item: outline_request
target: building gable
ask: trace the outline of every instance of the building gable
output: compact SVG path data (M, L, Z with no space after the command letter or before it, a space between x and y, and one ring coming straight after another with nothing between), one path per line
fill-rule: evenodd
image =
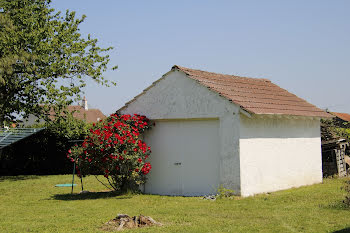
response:
M227 110L237 112L241 109L237 105L233 104L228 100L220 96L219 94L212 92L205 87L199 84L194 80L188 79L184 73L180 71L173 70L164 75L163 77L144 90L144 92L137 96L117 111L121 113L132 113L143 114L147 111L147 116L151 119L169 119L200 118L218 118Z
M191 69L174 65L172 69L161 78L155 82L142 93L126 104L121 110L128 108L130 104L138 100L140 96L148 95L149 89L154 89L159 83L163 83L165 78L169 76L175 76L173 82L179 82L178 77L181 76L177 73L182 73L182 77L192 80L239 107L243 113L247 113L269 115L286 115L327 118L331 118L331 115L313 105L271 82L270 80L235 76L215 73ZM175 104L174 99L185 98L189 96L183 85L180 89L176 89L176 84L168 86L168 89L158 91L159 97L163 102L167 98L171 98L171 93L176 93L169 102L167 111L171 111ZM189 112L193 111L197 104L184 100L181 105L186 105L191 108L185 112ZM200 100L209 95L205 92L202 97L198 95L194 100ZM157 97L152 98L157 100ZM181 82L185 82L183 79Z

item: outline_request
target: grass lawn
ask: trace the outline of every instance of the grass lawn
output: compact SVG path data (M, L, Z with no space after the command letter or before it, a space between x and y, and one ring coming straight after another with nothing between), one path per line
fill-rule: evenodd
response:
M122 232L332 232L342 230L341 232L350 232L350 209L343 208L341 202L345 193L340 189L343 185L345 179L325 179L323 184L316 185L283 191L246 198L222 199L215 201L203 200L198 197L170 197L151 195L129 195L115 196L104 192L86 195L70 195L70 188L58 188L53 185L60 183L69 183L72 177L68 175L61 175L57 176L34 176L0 177L0 232L100 232L100 226L120 213L135 215L141 214L150 216L165 225L161 227L153 227L128 230ZM98 192L106 189L92 177L87 177L84 181L85 189ZM75 189L77 193L80 188L79 184Z

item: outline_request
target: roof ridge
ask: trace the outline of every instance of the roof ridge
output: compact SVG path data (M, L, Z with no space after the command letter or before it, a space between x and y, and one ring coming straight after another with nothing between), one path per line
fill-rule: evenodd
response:
M128 102L121 108L118 111L122 110L165 78L173 71L181 71L181 74L217 94L221 97L235 104L242 109L253 114L274 114L289 115L313 117L326 118L330 118L332 115L315 106L285 89L282 88L267 79L244 77L217 73L193 69L174 65L169 72L165 73L161 78L154 82L141 93Z
M225 74L213 72L205 71L197 69L195 69L184 67L178 65L174 65L172 68L172 70L178 69L189 75L193 75L186 72L187 70L197 72L201 72L214 75L223 76L227 76L232 78L236 78L249 79L263 82L267 82L271 83L271 80L264 78L257 78L241 76L229 74Z

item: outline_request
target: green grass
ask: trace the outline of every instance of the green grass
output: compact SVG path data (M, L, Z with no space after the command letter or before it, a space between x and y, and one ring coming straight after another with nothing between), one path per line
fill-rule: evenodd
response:
M350 230L350 210L341 205L345 193L341 189L345 179L327 179L321 184L246 198L222 199L215 201L203 200L198 197L171 197L151 195L127 195L117 196L101 191L106 188L96 181L94 177L87 177L84 181L85 189L98 192L87 195L70 195L70 188L58 188L53 185L60 183L69 183L72 178L68 175L58 176L34 176L0 177L0 232L100 232L100 226L120 213L135 215L141 214L150 216L164 224L165 226L128 230L122 232L329 232ZM80 186L75 186L75 192L79 191Z

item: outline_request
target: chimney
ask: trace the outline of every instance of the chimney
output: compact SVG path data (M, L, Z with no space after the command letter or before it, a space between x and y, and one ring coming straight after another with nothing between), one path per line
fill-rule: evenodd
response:
M86 110L88 110L88 106L86 97L84 96L83 100L82 101L82 107Z

